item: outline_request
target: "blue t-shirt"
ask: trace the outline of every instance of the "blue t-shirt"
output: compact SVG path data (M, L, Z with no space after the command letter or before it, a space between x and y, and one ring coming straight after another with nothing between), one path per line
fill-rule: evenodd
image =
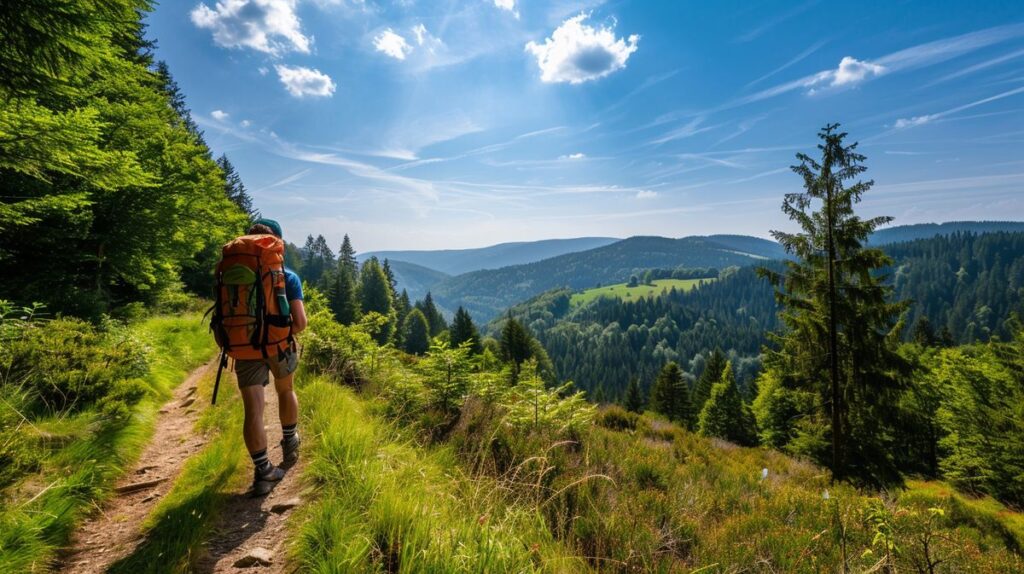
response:
M284 268L286 287L286 296L289 302L296 300L303 300L302 282L298 275L292 270Z

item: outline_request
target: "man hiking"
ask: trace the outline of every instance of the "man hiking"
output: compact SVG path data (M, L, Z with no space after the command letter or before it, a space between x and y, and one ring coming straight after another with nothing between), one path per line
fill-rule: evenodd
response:
M275 220L259 219L250 228L247 235L226 244L217 271L217 298L212 329L226 355L235 359L235 370L244 408L244 441L254 464L253 496L265 496L284 475L284 470L270 462L264 422L265 386L269 384L269 374L273 373L282 430L283 467L287 468L297 462L300 439L297 433L298 403L293 387L293 377L298 365L297 351L293 335L300 333L307 326L301 281L297 274L283 266L283 246L281 226Z

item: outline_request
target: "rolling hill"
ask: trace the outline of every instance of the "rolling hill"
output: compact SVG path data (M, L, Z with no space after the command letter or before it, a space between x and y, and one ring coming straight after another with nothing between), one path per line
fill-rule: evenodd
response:
M389 260L389 264L395 277L398 291L405 289L412 301L421 300L432 286L450 277L449 274L409 262L398 260Z
M475 249L380 251L362 253L359 257L360 262L374 256L382 260L386 258L392 261L403 261L439 271L451 275L456 275L486 269L497 269L503 267L534 262L569 253L583 251L608 245L620 239L604 237L581 237L583 238L559 239L505 243Z
M586 251L571 253L536 262L493 270L480 270L447 279L431 288L435 298L447 308L466 307L477 321L486 322L511 305L553 288L562 287L581 289L601 284L624 282L635 272L653 268L670 269L679 267L694 268L719 268L749 265L773 256L781 251L775 242L752 237L726 236L671 238L638 236Z
M878 245L892 243L912 241L920 239L930 239L937 235L948 235L958 232L982 233L1001 232L1017 232L1024 231L1024 222L1004 221L951 221L953 222L903 225L880 229L871 236L871 243Z

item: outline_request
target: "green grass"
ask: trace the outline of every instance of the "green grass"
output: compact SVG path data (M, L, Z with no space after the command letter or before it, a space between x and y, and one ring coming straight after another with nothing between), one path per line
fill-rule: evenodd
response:
M471 477L464 474L450 449L419 446L395 427L370 412L372 403L355 395L350 389L316 378L299 387L304 416L302 426L307 438L307 478L317 487L313 499L296 518L297 530L291 555L301 571L321 573L362 572L586 572L585 562L565 551L547 529L543 517L534 507L509 500L503 484L486 477Z
M664 279L654 280L652 285L639 285L635 287L629 287L627 283L592 288L572 295L571 304L575 306L587 304L599 298L615 298L627 300L633 300L660 295L664 291L670 291L674 288L678 291L686 292L704 283L715 281L713 277L703 279Z
M242 426L242 411L237 392L232 392L232 375L226 372L222 378L219 399L216 406L207 407L198 421L196 431L205 433L214 438L201 452L189 458L170 491L153 510L142 527L147 540L130 555L112 565L108 572L126 574L188 572L201 550L200 546L209 534L219 511L227 500L239 494L250 477L246 463L248 458L240 430ZM215 371L199 380L199 397L211 397Z
M105 425L96 411L86 411L70 416L57 416L32 421L25 430L34 434L41 448L48 449L39 472L23 478L0 494L0 565L5 572L41 572L50 570L60 548L66 545L75 525L108 496L114 483L137 458L152 435L157 410L190 370L203 363L213 355L215 348L205 326L198 316L187 315L180 317L156 317L144 321L133 328L153 347L148 375L144 379L149 391L141 401L133 406L131 416L118 426Z

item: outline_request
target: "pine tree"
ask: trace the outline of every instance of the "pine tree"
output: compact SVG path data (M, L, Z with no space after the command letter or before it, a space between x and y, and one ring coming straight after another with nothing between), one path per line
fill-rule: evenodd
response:
M699 413L710 396L712 387L721 380L722 375L725 369L727 362L725 355L716 347L708 357L703 370L694 388L693 401L695 412Z
M922 315L915 324L912 332L911 339L920 345L928 347L936 345L937 338L929 320L927 316Z
M782 377L786 387L814 391L820 398L820 410L810 413L804 431L805 444L831 443L831 453L805 452L829 464L835 480L850 476L878 483L900 480L892 459L892 427L899 392L909 368L893 347L900 328L897 318L907 305L891 301L891 290L876 271L892 264L890 259L877 249L863 247L871 233L890 217L879 217L863 220L854 213L854 206L874 183L868 180L845 185L865 172L864 157L856 151L857 144L844 145L845 133L837 131L838 125L827 125L820 133L821 161L798 153L799 164L791 169L803 178L805 192L786 194L782 210L802 228L799 233L772 232L774 237L797 259L786 261L783 274L763 268L760 272L774 284L781 309L780 318L788 329L775 337L777 348L768 353L766 364Z
M258 218L259 214L253 207L251 198L248 194L240 176L231 163L226 154L222 154L216 161L217 164L221 169L224 175L225 185L225 195L236 205L253 220Z
M745 404L737 387L731 364L727 363L720 380L712 388L711 394L700 413L697 426L699 433L705 436L721 438L741 445L752 446L757 444L756 424L749 406Z
M409 297L407 292L404 288L399 297L396 298L394 306L395 310L396 325L404 325L406 318L412 309ZM404 340L404 330L400 328L395 331L395 339L394 343L396 347L403 348Z
M393 271L387 258L385 258L382 265L382 268L390 286L392 293L397 293L397 282Z
M431 330L431 335L436 336L448 328L447 324L443 316L437 308L433 300L431 293L428 291L423 300L416 303L416 307L420 309L428 320Z
M682 371L677 363L670 361L664 365L657 377L651 392L651 409L663 415L687 428L692 428L693 422L693 411L689 388L683 378Z
M425 317L419 309L413 309L406 317L402 328L404 349L407 353L419 355L426 353L430 346L429 326Z
M531 335L519 321L509 315L502 329L499 343L501 359L512 366L513 383L518 381L518 376L523 362L529 359L532 355Z
M450 332L450 337L452 346L457 346L463 343L469 343L470 352L475 355L482 352L482 346L479 334L474 324L470 315L461 305L456 312L453 321Z
M360 275L360 293L362 313L375 312L388 317L392 311L393 302L391 289L383 270L376 258L370 258L363 265Z
M338 259L339 268L346 269L351 275L354 282L358 280L359 267L355 251L348 235L346 234L339 250Z
M639 382L637 377L631 377L626 392L623 405L628 411L636 413L642 412L645 401L644 400L640 389Z
M330 303L330 307L336 320L343 325L351 325L358 322L361 314L361 303L356 285L351 274L340 267L330 274L331 287L327 294Z

